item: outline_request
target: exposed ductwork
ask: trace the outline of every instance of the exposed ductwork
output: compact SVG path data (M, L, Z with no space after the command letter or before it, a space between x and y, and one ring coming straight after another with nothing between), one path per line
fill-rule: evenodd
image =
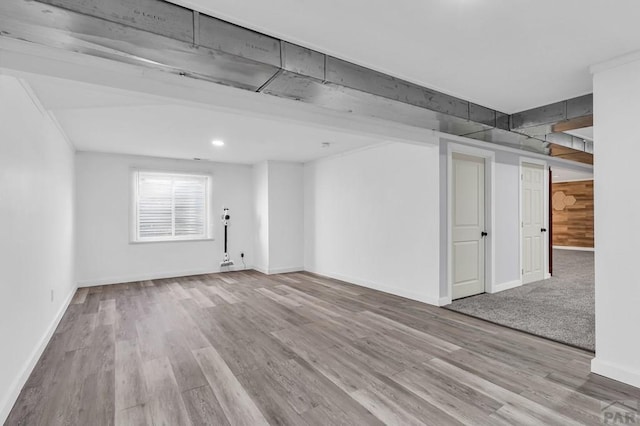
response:
M0 35L19 39L48 46L145 66L239 88L309 103L333 110L378 118L536 152L548 154L550 139L563 137L528 131L535 127L526 112L512 116L299 46L160 0L1 0L0 5ZM568 114L565 106L564 115L558 113L556 122L574 119L580 115ZM555 122L549 121L541 124L552 127Z
M593 154L593 142L579 138L563 132L584 127L589 127L593 125L593 94L586 95L539 107L511 115L510 122L510 127L512 131L523 133L535 138L544 140L550 143Z

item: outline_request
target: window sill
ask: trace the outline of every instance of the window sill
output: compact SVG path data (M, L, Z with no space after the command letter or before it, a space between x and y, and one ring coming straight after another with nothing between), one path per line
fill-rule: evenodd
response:
M200 238L196 239L185 239L163 240L154 240L142 241L130 240L128 244L135 245L141 244L144 245L148 244L169 243L179 243L200 242L215 241L215 238Z

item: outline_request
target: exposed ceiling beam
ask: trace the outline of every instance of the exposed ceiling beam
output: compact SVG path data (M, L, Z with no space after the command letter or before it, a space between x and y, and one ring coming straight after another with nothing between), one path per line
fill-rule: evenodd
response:
M572 130L584 128L593 126L593 115L584 116L559 122L552 125L552 133L564 132Z
M552 143L550 146L551 152L551 156L555 157L583 163L593 165L593 154L574 149L560 145L554 144Z

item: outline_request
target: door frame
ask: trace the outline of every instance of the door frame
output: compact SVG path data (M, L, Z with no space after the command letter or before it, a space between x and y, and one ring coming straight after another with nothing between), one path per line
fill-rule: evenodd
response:
M495 172L495 152L474 147L455 143L448 143L447 158L447 284L448 288L447 299L447 303L451 303L453 294L452 295L453 264L452 259L453 253L452 232L453 198L453 153L463 154L480 158L485 159L485 177L484 181L485 187L485 227L488 235L485 239L485 292L492 293L495 286L494 278L495 264L495 239L493 233L495 226L495 220L494 213L495 209L494 202L495 184L494 180Z
M548 161L521 156L519 158L519 174L520 178L519 187L519 202L518 206L520 227L519 232L519 269L520 285L524 285L523 278L523 243L524 239L523 232L523 210L522 206L523 198L523 181L524 163L543 166L543 222L546 229L542 244L543 248L543 279L551 278L549 271L549 223L550 219L549 214L549 168Z

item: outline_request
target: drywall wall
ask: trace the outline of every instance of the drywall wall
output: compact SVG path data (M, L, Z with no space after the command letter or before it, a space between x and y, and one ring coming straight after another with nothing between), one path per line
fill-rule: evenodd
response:
M13 77L0 74L0 221L3 225L0 229L0 334L3 348L0 353L0 423L4 422L15 400L47 343L75 290L74 273L74 173L73 150L25 83Z
M595 214L595 239L597 246L595 257L596 356L592 363L593 372L640 387L640 340L637 335L640 322L640 286L638 282L638 241L640 237L640 228L634 225L640 210L640 199L637 195L638 162L635 154L638 150L637 119L640 114L640 61L637 56L614 62L611 68L599 67L594 74L594 155L596 159L594 179Z
M254 165L253 173L254 183L254 215L256 233L254 237L254 251L256 259L255 268L263 273L270 274L298 271L303 270L304 257L303 253L304 247L304 202L303 191L304 170L302 163L277 161L266 161Z
M304 270L304 171L303 164L291 162L269 161L268 183L269 197L269 273L279 273Z
M305 238L305 269L314 272L427 303L438 304L439 258L439 198L438 147L430 145L423 146L397 143L383 145L305 164L304 184Z
M269 257L269 192L268 169L268 163L264 161L253 166L253 188L254 200L253 204L254 218L254 227L253 246L254 258L253 267L258 270L264 273L268 273Z
M494 204L495 226L494 235L495 247L494 270L495 288L506 288L511 287L511 283L519 283L521 278L520 271L520 165L520 157L516 154L497 151L495 159L495 200Z
M553 232L552 237L554 246L567 247L594 248L594 212L593 179L567 182L553 182L552 187L552 214Z
M220 218L224 206L230 209L231 220L229 230L229 251L232 259L236 262L235 269L241 269L240 253L245 252L245 261L250 268L253 261L253 179L251 166L131 156L79 152L76 156L77 184L77 279L80 286L85 286L217 272L223 256L223 226ZM132 205L132 173L135 169L160 171L211 174L212 178L211 222L214 240L196 241L131 243L130 220Z

